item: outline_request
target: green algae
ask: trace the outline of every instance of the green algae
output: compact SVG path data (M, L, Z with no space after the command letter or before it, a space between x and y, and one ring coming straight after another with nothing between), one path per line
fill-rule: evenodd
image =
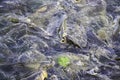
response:
M66 56L60 56L60 58L59 56L57 60L59 65L63 67L67 67L70 63L70 59Z

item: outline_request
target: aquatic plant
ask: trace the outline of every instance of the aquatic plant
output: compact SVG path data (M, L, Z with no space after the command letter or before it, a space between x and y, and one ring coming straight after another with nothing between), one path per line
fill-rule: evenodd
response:
M57 60L59 65L63 67L67 67L70 63L70 61L69 57L65 56L59 56Z

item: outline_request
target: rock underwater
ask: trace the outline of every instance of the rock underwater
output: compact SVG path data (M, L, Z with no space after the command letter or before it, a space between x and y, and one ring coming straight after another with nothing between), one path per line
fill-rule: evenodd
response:
M120 0L28 0L0 0L0 80L120 80L120 8Z

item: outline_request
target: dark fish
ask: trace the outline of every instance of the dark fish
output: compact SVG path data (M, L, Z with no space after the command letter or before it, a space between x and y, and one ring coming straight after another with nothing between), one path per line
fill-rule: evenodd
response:
M16 10L22 12L26 12L25 9L26 11L25 6L25 4L20 0L3 0L5 1L1 1L0 4L0 13L13 12L11 11Z
M105 45L105 43L98 39L94 33L90 30L90 31L87 32L88 42L91 43L96 44L100 46L101 45Z
M120 61L120 57L116 57L115 59L116 61Z
M118 18L116 22L115 28L113 33L112 38L114 40L118 39L120 28L120 18Z

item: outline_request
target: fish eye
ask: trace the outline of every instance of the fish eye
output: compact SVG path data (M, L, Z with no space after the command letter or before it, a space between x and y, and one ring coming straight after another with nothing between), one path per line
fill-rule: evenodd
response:
M74 3L80 3L82 1L80 0L74 0Z
M61 42L64 43L65 41L66 40L62 39Z
M65 43L66 42L66 38L64 37L62 37L61 43Z
M77 2L81 0L75 0Z

